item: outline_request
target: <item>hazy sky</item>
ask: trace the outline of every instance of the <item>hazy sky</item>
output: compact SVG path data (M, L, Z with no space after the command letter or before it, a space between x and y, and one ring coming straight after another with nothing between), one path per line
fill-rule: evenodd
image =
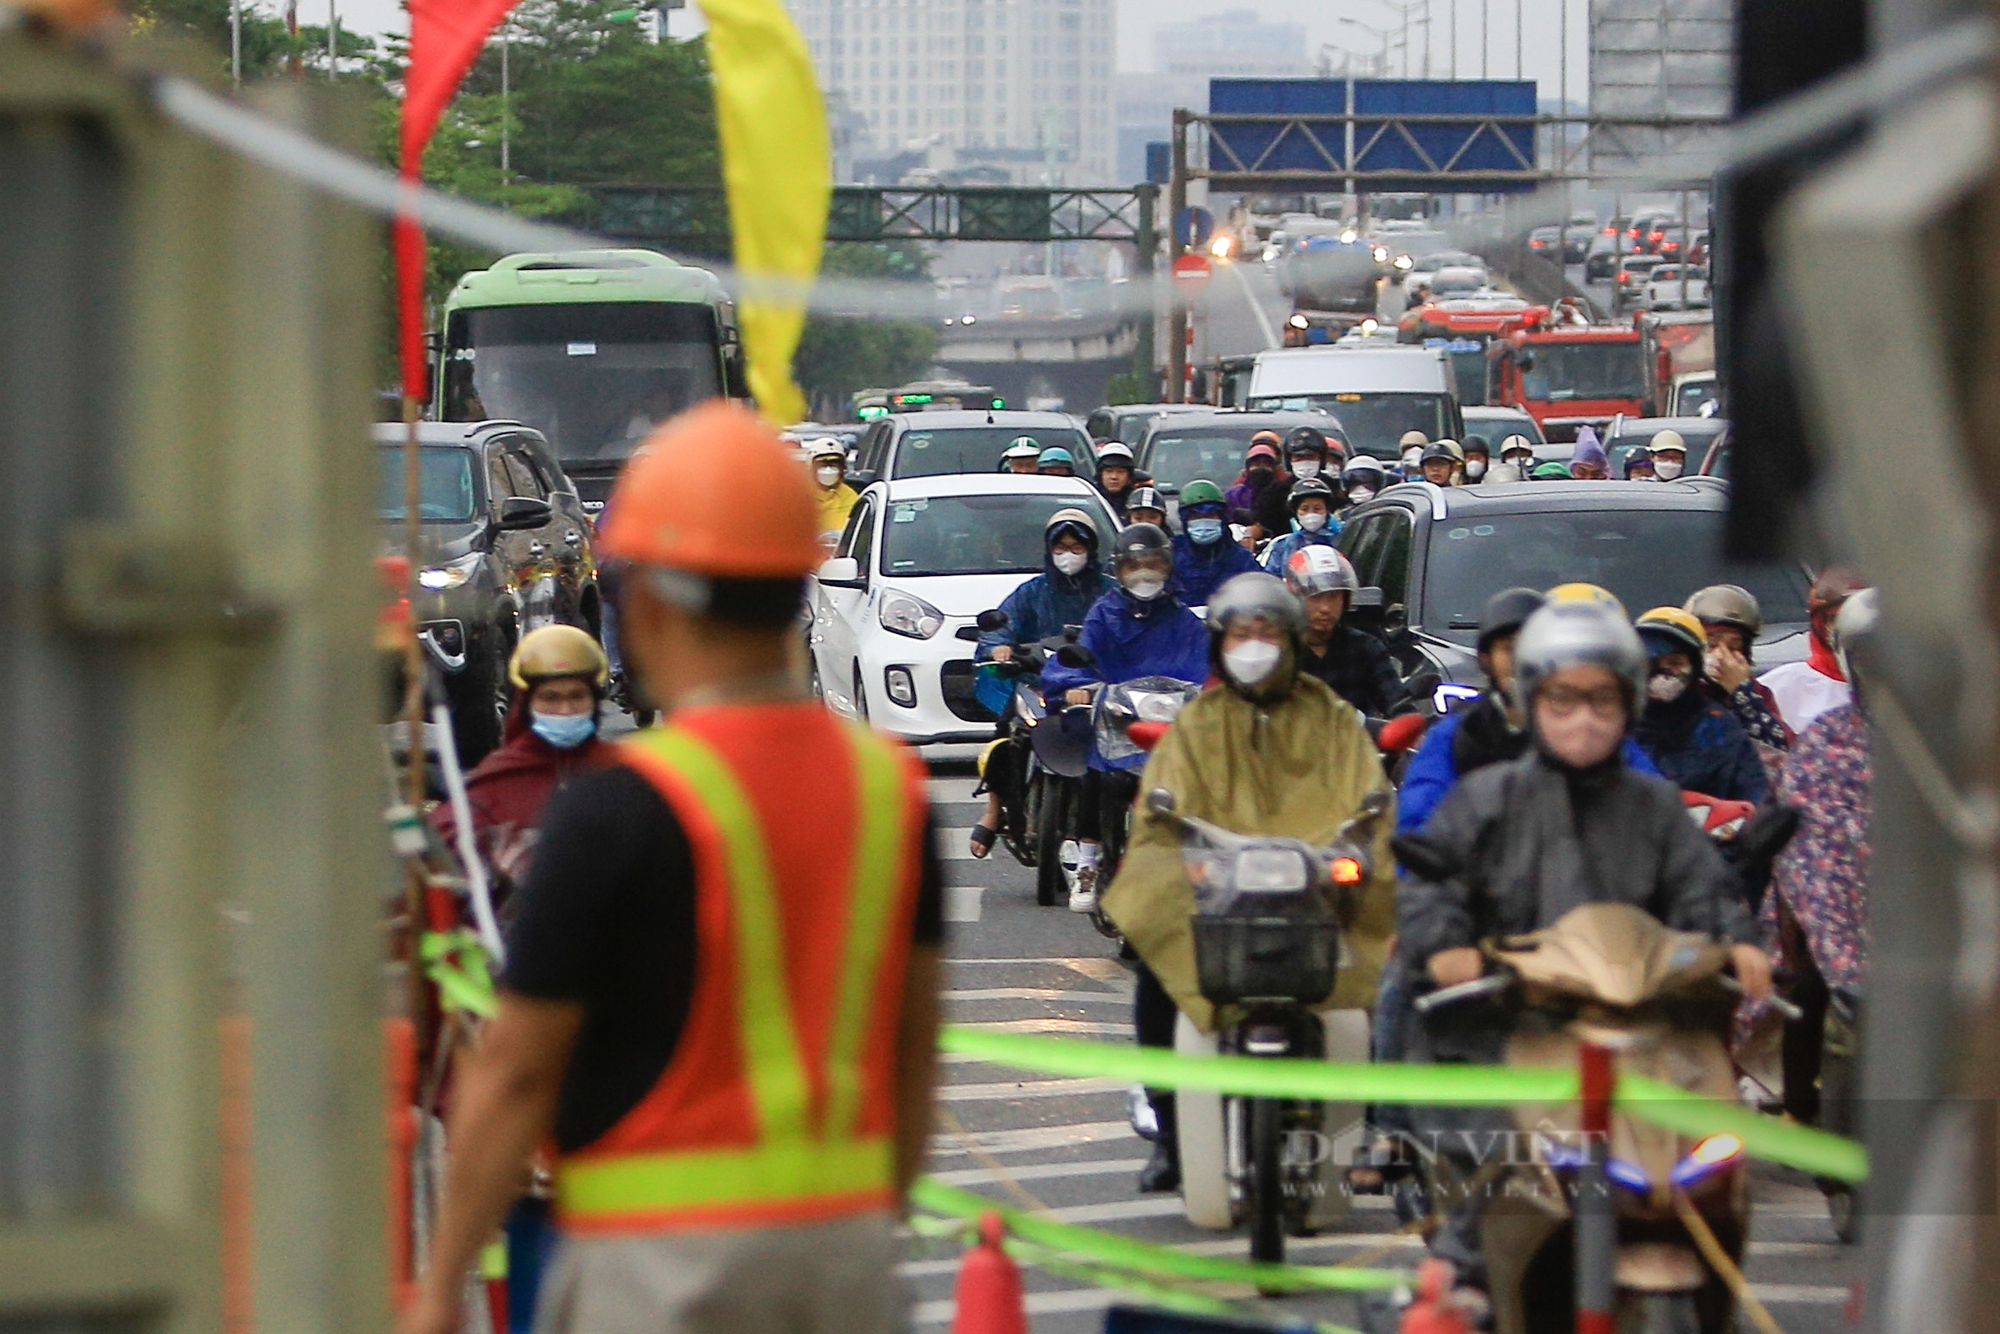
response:
M1521 14L1525 76L1541 81L1543 98L1556 93L1560 63L1558 34L1565 4L1569 11L1569 91L1580 102L1585 94L1588 0L1411 0L1410 75L1420 77L1426 46L1423 19L1430 15L1429 48L1433 78L1449 74L1454 10L1456 15L1458 77L1480 77L1481 12L1488 18L1487 73L1492 78L1513 78L1516 73L1516 14ZM1142 72L1152 69L1152 25L1229 11L1252 10L1266 21L1304 24L1310 58L1322 44L1347 45L1366 58L1379 50L1380 39L1340 19L1390 31L1392 43L1402 35L1402 8L1388 0L1118 0L1118 66L1121 71ZM399 0L337 0L342 25L368 32L407 30ZM694 8L673 13L670 22L675 36L690 35L701 27ZM308 22L325 23L324 0L300 0L302 18ZM1392 50L1390 73L1401 75L1403 55Z

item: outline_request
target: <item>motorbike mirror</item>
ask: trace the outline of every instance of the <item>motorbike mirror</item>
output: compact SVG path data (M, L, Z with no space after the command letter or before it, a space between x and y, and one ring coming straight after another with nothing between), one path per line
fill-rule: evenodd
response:
M1057 661L1064 666L1076 669L1087 669L1094 668L1097 661L1093 652L1080 644L1066 644L1057 651Z
M976 619L977 627L984 632L992 632L1007 628L1010 623L1010 616L1000 609L990 609L980 613Z
M1163 817L1171 817L1176 813L1177 803L1172 792L1164 788L1154 788L1149 791L1146 798L1146 808L1152 815Z
M1418 833L1406 833L1392 836L1391 848L1398 862L1413 874L1425 880L1440 882L1452 878L1459 869L1457 859L1440 845Z
M1775 803L1761 808L1743 824L1736 841L1739 860L1750 862L1768 861L1784 849L1795 835L1801 822L1801 812L1795 807Z

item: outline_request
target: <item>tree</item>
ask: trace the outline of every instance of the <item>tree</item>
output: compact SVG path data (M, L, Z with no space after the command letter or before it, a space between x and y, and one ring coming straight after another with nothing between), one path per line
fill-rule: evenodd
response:
M809 317L794 363L794 374L808 395L815 416L837 420L846 417L849 395L862 388L895 385L923 376L937 350L937 331L928 322L857 319L813 315ZM919 300L928 292L930 255L916 242L898 241L882 243L836 243L828 245L821 270L829 276L886 280L906 287Z

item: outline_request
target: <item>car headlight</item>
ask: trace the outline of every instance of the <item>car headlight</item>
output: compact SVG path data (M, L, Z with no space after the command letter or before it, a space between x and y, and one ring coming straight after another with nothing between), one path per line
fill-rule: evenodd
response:
M1414 265L1414 258L1405 254L1396 256L1393 262L1395 268L1406 271L1413 269Z
M432 591L444 591L460 587L468 582L478 567L479 557L475 555L456 561L421 569L417 576L417 583L421 588Z
M916 639L929 639L938 633L944 622L943 613L923 600L907 593L889 593L882 598L878 608L878 621L885 630Z

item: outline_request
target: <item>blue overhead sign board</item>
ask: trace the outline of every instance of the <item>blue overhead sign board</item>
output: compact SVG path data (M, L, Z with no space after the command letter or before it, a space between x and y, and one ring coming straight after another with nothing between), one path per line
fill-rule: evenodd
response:
M1412 190L1492 193L1531 189L1538 169L1536 127L1529 121L1510 123L1505 119L1536 115L1536 84L1528 81L1337 80L1333 79L1217 79L1210 82L1209 123L1208 173L1221 188L1342 189L1350 176L1362 192ZM1230 123L1235 114L1264 118L1250 123ZM1352 135L1343 117L1353 115Z

